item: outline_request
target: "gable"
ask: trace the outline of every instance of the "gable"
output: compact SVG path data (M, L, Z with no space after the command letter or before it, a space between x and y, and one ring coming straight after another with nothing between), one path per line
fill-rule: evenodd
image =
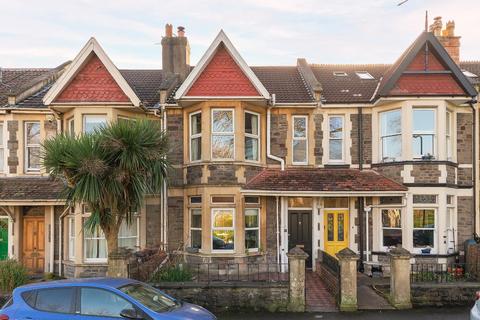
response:
M125 94L96 54L92 54L83 67L54 101L63 103L78 102L129 102L130 100Z
M220 45L208 64L188 91L186 96L260 96L255 87L234 60L227 50L224 45Z

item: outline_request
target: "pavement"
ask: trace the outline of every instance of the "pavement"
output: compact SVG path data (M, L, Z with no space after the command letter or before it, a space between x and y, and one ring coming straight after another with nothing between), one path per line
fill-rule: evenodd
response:
M219 320L238 320L242 319L253 320L317 320L317 319L328 320L336 319L341 320L347 319L362 320L374 320L378 319L399 320L405 319L412 320L428 320L426 319L444 320L469 319L470 307L456 307L454 308L419 308L408 310L368 311L362 311L350 313L295 313L246 313L224 314L217 315Z

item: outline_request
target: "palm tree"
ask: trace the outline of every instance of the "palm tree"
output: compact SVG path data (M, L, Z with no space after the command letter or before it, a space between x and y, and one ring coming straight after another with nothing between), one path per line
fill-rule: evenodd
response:
M132 221L132 214L140 206L146 195L159 194L166 180L168 165L166 158L168 143L166 134L161 129L158 121L144 120L126 121L115 122L100 128L91 133L74 136L66 134L61 134L44 142L43 164L52 177L66 180L65 195L68 205L81 204L88 205L92 213L84 227L91 231L98 227L102 229L106 237L109 255L118 250L118 237L120 226L124 220L129 225Z

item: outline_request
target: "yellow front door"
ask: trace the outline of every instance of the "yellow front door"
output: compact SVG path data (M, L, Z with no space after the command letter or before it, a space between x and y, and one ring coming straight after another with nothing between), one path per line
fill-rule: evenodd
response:
M324 246L326 252L334 257L336 253L345 248L348 247L349 225L349 219L348 210L324 210Z

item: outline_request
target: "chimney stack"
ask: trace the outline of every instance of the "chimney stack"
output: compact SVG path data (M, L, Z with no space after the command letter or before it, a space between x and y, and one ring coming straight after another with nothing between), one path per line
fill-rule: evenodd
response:
M173 26L170 24L166 24L165 29L165 36L163 37L161 42L162 46L162 68L165 72L179 75L181 81L185 80L190 70L190 48L187 37L185 37L185 28L180 25L177 29L177 36L173 36Z
M454 61L459 65L460 59L460 36L455 36L455 23L453 20L446 23L445 29L442 30L443 26L442 22L441 17L436 17L433 24L430 27L430 31L435 35Z

